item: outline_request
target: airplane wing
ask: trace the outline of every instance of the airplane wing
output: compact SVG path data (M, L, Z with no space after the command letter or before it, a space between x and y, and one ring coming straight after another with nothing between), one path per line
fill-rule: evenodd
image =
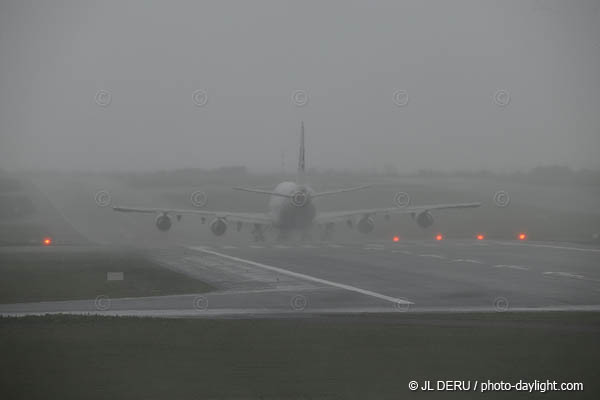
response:
M205 210L181 209L156 208L124 207L126 206L112 206L113 210L119 212L141 213L152 214L161 214L184 215L188 214L203 217L222 218L232 222L238 222L255 224L268 225L272 224L272 219L267 214L261 213L251 213L211 211Z
M318 224L343 221L353 217L372 216L379 214L385 215L398 214L417 214L426 211L450 209L475 208L481 206L481 203L459 203L455 204L446 204L428 205L405 207L396 207L382 208L364 209L344 211L336 211L319 213L314 221Z

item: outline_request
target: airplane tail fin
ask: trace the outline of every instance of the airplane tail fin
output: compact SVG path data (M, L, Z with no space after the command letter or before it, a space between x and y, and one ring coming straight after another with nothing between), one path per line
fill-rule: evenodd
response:
M305 164L305 140L304 125L303 121L301 122L300 141L299 155L298 164L297 179L299 183L302 183L304 180L306 172L305 169L306 165Z
M297 183L301 184L305 183L306 168L305 157L305 137L304 124L302 120L301 124L299 154L297 176ZM342 193L359 190L371 187L371 185L360 186L340 189L321 192L317 192L311 193L311 197L319 197L332 195ZM254 188L235 187L232 189L236 190L261 194L271 195L289 198L293 198L293 194L287 194L279 193L269 190Z

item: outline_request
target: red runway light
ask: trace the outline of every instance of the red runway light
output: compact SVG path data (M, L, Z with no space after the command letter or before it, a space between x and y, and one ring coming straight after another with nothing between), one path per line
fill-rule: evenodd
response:
M476 236L477 240L484 240L485 238L486 237L482 234L479 234Z
M525 233L521 233L518 235L518 239L521 240L525 240L527 239L527 235Z
M393 238L393 242L399 242L399 240L400 240L398 236L394 236Z
M442 234L437 234L435 237L436 240L439 241L443 240L443 238L444 238Z
M48 237L44 238L42 242L44 246L50 246L52 243L52 239Z

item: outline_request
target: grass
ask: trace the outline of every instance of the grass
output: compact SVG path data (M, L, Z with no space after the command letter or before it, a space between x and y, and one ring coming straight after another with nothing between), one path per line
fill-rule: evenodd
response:
M184 293L198 293L207 291L212 288L203 282L159 266L138 253L127 251L103 250L83 248L40 248L36 251L27 250L11 252L7 251L0 252L0 303L7 303L83 299L94 298L99 295L106 295L112 298L160 295ZM123 280L107 281L107 272L123 272Z
M533 379L584 382L585 392L549 393L533 397L556 398L596 398L600 392L599 348L600 313L506 314L469 314L318 317L276 320L151 319L108 317L56 316L0 319L0 384L3 398L118 399L193 399L216 398L308 399L353 398L359 399L438 398L484 398L532 397L526 394L490 392L484 394L455 392L435 393L410 392L407 388L409 380L467 379L516 381Z

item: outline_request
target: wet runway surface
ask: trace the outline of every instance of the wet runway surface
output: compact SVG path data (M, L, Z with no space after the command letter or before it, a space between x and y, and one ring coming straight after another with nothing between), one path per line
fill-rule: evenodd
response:
M392 312L465 312L472 311L493 312L551 310L600 310L600 249L575 244L507 241L444 240L440 242L430 241L310 243L224 244L175 246L147 251L150 257L166 267L205 281L218 289L209 293L121 299L101 298L86 300L0 305L0 314L17 315L59 312L178 317L183 316L209 317L220 316L298 316L335 313Z

